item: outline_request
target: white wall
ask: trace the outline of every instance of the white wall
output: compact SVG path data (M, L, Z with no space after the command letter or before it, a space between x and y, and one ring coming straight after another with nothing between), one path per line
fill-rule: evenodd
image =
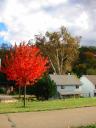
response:
M82 82L81 90L82 96L87 97L92 96L90 97L94 97L94 93L95 85L94 87L93 83L90 83L92 82L88 80L87 77L83 76L80 78L81 84Z
M67 85L63 87L65 88L63 89L61 89L61 86L57 86L57 91L62 93L66 92L64 93L70 92L70 94L73 93L77 92L75 91L80 92L81 90L80 85L78 89L76 89L76 85Z

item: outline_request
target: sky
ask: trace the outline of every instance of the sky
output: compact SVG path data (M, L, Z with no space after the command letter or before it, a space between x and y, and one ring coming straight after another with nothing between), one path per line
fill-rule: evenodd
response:
M81 45L94 46L96 46L96 0L0 0L0 43L5 42L9 43L10 42L13 46L16 42L18 44L22 41L27 41L34 38L34 35L38 35L39 33L43 33L43 34L47 31L54 31L59 30L60 27L63 26L67 27L68 31L74 36L80 36L82 37L81 41Z

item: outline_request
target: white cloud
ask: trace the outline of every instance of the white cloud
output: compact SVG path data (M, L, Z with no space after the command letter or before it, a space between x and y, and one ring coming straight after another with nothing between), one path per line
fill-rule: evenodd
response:
M45 0L47 1L43 0L40 0L38 1L44 5L48 5L46 6L50 5L48 6L52 5L50 6L55 6L59 4L63 4L68 2L68 0Z
M8 27L8 33L4 35L5 37L5 39L9 40L14 43L14 42L19 41L19 42L23 40L28 40L34 36L34 34L38 34L38 32L45 32L49 29L47 28L56 28L60 27L63 23L68 24L65 20L59 20L59 19L49 15L49 14L44 12L42 9L40 10L41 7L46 5L46 6L51 4L52 5L56 5L60 3L64 2L64 0L59 0L52 2L51 0L47 0L47 2L43 3L44 1L45 0L33 1L28 4L27 2L28 9L25 5L27 3L23 4L24 1L23 0L21 4L19 1L20 0L7 0L6 8L4 10L2 15L1 16L2 22L4 22Z
M74 5L70 4L70 0L29 0L5 0L5 3L2 2L3 9L1 8L0 7L0 12L2 12L0 15L0 21L5 23L7 25L8 29L8 31L6 32L0 33L4 38L5 39L11 42L12 42L13 45L15 41L19 43L20 41L32 39L34 35L39 33L40 32L45 33L47 30L56 29L62 26L63 25L69 28L69 30L73 30L72 32L76 34L76 35L85 36L89 33L91 29L91 33L94 27L90 26L90 16L88 12L88 10L86 10L85 6L82 6L81 3L75 4ZM44 10L47 6L49 9L48 11Z
M6 38L8 36L8 32L2 31L0 33L1 38L2 37L6 37L4 39L7 40Z
M88 20L89 22L88 15L85 13L87 12L82 12L78 18L76 20L75 25L84 30L88 30L89 28Z

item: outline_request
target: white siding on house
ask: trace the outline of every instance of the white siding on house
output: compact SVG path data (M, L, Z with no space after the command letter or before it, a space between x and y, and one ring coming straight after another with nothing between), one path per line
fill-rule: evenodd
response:
M64 85L64 89L61 89L62 84L60 87L60 85L58 86L57 84L57 91L62 94L67 93L73 94L77 92L81 92L81 89L79 85L79 88L76 88L76 85Z
M79 79L74 75L56 75L50 74L50 78L56 83L57 88L58 96L62 98L62 97L66 96L79 95L80 95L80 90L81 92L80 87L81 83ZM79 88L76 88L77 85Z
M93 97L94 97L94 93L95 87L91 81L86 78L88 77L82 76L80 79L82 85L81 88L81 92L82 96L86 97L90 97L88 96Z

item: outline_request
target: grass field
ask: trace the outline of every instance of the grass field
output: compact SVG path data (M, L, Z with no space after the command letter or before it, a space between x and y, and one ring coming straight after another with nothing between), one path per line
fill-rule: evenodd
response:
M76 99L70 99L62 100L64 99L60 100L56 100L42 101L36 101L28 102L27 100L26 105L25 109L23 106L23 102L9 103L0 103L0 113L7 113L20 112L24 112L39 111L54 110L61 109L70 108L83 107L92 106L96 106L96 98L78 98Z
M76 128L96 128L96 124L92 124L94 125L82 126Z

